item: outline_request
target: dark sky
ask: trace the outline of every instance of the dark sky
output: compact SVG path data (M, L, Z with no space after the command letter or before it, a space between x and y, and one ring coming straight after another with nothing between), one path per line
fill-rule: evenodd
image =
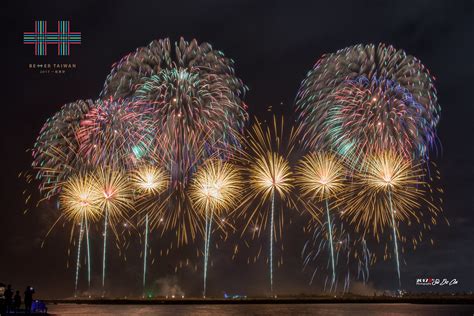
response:
M54 230L42 250L39 245L54 215L47 207L32 209L24 216L22 191L28 187L16 177L18 173L29 168L30 156L24 151L31 147L44 121L64 104L78 99L97 98L112 63L137 47L147 45L151 40L168 37L175 40L182 36L208 42L235 60L237 74L250 89L246 98L251 115L267 118L266 108L271 105L274 110L290 115L300 81L320 56L354 44L383 42L405 50L420 59L435 77L442 111L438 132L443 148L434 156L440 167L445 195L444 211L452 226L440 225L433 230L435 246L424 245L416 251L405 254L402 269L404 289L421 290L414 285L416 277L457 278L460 284L447 290L454 291L472 290L474 286L473 262L474 226L473 202L474 172L472 138L474 125L472 99L474 83L474 3L470 1L330 1L316 6L316 1L128 1L89 1L10 1L1 11L4 36L1 53L2 85L1 155L2 159L0 225L0 280L22 288L31 282L38 290L38 296L67 297L73 292L73 268L67 267L69 231L60 227ZM225 291L244 293L263 293L267 287L267 271L264 261L248 266L242 260L232 261L217 252L210 273L209 290L212 295L221 295ZM73 46L71 56L59 58L51 47L47 57L34 57L33 46L22 45L22 33L33 29L35 20L47 20L53 29L57 20L70 20L72 29L82 32L83 42L81 46ZM284 237L284 265L276 271L276 288L278 293L308 293L320 291L320 284L308 285L309 274L302 272L300 253L304 240L293 236L291 227ZM133 240L126 263L111 251L110 286L113 295L130 295L139 293L141 264L138 258L139 246L137 240ZM187 295L200 295L201 272L184 271L175 275L173 269L175 263L171 257L155 261L149 278L161 286L178 286ZM371 271L369 290L393 288L395 274L392 262L379 262ZM51 62L77 63L77 70L62 76L48 76L36 74L26 68L28 63ZM99 259L94 260L94 285L99 286ZM98 259L100 238L92 240ZM177 252L192 254L194 250L184 249Z

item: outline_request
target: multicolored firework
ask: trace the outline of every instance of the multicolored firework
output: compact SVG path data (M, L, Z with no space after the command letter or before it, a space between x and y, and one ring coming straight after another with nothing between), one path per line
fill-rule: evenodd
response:
M140 167L133 172L131 176L131 181L139 193L139 201L144 201L147 205L150 199L154 199L160 193L165 190L169 182L169 179L166 173L162 168L146 164ZM145 216L145 234L143 258L144 265L143 268L143 287L145 292L146 280L148 245L149 223L149 218L148 207ZM151 210L155 218L163 212L163 203L153 203L154 206L159 205L162 207L152 207Z
M264 128L257 119L244 141L245 146L241 152L241 161L248 173L249 187L241 206L240 216L246 220L242 233L253 227L260 227L265 228L269 222L270 247L269 252L270 288L273 293L273 244L275 237L275 232L279 231L281 236L283 221L283 213L280 214L278 225L275 225L275 201L276 195L290 207L296 206L290 194L293 188L293 175L288 161L288 157L294 148L295 138L294 130L292 128L289 135L284 135L284 120L277 122L277 117L273 117L273 126ZM252 234L259 236L261 229L253 230ZM270 208L266 207L270 201Z
M146 150L154 145L154 141L155 130L152 122L149 118L150 112L129 102L122 100L111 100L96 101L93 107L88 111L80 123L80 127L76 130L76 135L79 146L78 154L90 165L94 167L106 165L121 169L128 170L132 169L141 160L145 160L148 156Z
M332 270L332 279L331 288L335 286L336 278L336 266L334 248L332 217L329 206L329 199L335 196L344 188L345 172L343 166L333 154L327 153L317 154L314 153L304 156L297 168L297 183L300 185L303 195L312 198L316 198L318 202L324 200L326 211L328 238Z
M241 98L247 89L234 74L233 61L225 57L223 53L214 49L207 43L198 44L196 40L188 42L181 38L174 46L174 53L169 39L157 40L152 42L146 47L139 48L133 53L126 56L114 65L106 81L101 97L130 98L136 104L151 111L151 115L158 139L154 150L160 152L173 181L186 182L197 165L213 154L224 155L228 146L237 145L238 137L247 119L246 107Z
M441 210L439 204L434 196L434 190L426 180L428 177L423 163L417 163L393 151L386 151L369 156L362 167L361 171L354 174L352 183L345 191L338 196L338 203L344 210L341 216L354 226L356 231L361 233L363 239L372 234L378 241L386 239L381 237L387 228L392 232L391 236L394 246L394 252L400 284L399 251L398 240L405 241L408 230L399 228L401 223L410 226L414 224L418 225L412 241L414 248L423 235L422 230L431 230L431 224L436 224L438 216Z
M375 45L371 44L348 47L333 54L324 55L316 64L302 83L297 98L298 123L302 126L303 141L312 149L333 150L355 164L373 151L394 150L409 158L426 158L429 150L436 142L436 126L439 120L440 108L438 104L432 77L418 59L392 47L381 44Z
M241 184L241 178L239 173L235 166L229 163L222 162L221 160L215 159L207 162L197 171L194 178L191 183L189 194L196 209L205 215L205 238L204 257L203 286L203 297L206 297L207 275L210 241L212 230L212 223L214 219L214 214L219 216L223 210L228 210L237 204L237 199L240 195L242 189ZM217 221L217 225L221 225L221 221Z
M234 62L224 56L222 52L215 50L207 43L198 44L196 40L188 42L181 38L173 46L169 39L155 40L146 47L141 47L114 64L101 93L101 97L106 98L110 97L127 99L147 113L146 117L152 122L152 142L138 148L134 152L157 157L170 176L170 190L167 202L169 208L174 211L151 226L166 230L176 231L178 245L195 238L197 230L196 221L190 207L190 202L186 194L188 181L199 165L211 157L228 158L232 153L232 147L239 145L240 134L248 118L245 105L242 99L247 89L234 72Z
M141 148L148 148L154 144L151 136L153 132L152 126L147 119L147 112L124 101L94 101L87 100L66 104L53 118L48 120L42 129L33 149L33 167L37 172L37 178L40 182L40 190L46 198L50 198L59 192L63 183L71 176L83 172L93 170L98 167L106 165L121 169L128 169L133 167L143 155L138 154Z
M83 162L77 154L79 146L76 137L76 132L85 116L94 106L94 102L90 100L79 100L74 102L66 104L51 118L49 118L43 126L32 150L33 159L32 166L37 171L36 178L40 182L39 187L40 191L45 198L49 198L59 193L63 184L70 176L75 174L82 169Z

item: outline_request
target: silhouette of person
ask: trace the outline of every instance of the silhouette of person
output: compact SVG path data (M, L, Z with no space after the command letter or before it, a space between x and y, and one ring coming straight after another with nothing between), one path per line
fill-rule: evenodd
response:
M15 313L18 313L20 309L21 305L21 298L20 293L17 289L15 296L14 297L13 304Z
M5 299L6 310L7 312L8 313L12 311L12 306L13 292L11 286L11 284L10 283L7 287L7 288L4 293Z
M25 309L25 313L30 314L31 312L32 303L33 299L34 290L31 286L27 286L25 291L24 294Z
M0 315L5 315L6 313L5 298L4 294L6 289L4 284L0 282Z

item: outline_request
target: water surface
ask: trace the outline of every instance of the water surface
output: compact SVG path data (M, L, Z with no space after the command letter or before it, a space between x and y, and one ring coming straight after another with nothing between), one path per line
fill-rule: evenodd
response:
M204 316L205 315L219 316L236 315L256 315L260 316L273 315L352 315L368 316L377 315L387 316L404 315L414 316L417 315L467 315L474 316L474 305L436 305L414 304L248 304L238 305L234 304L218 305L105 305L66 304L48 304L50 314L57 315L152 315L169 316L192 315Z

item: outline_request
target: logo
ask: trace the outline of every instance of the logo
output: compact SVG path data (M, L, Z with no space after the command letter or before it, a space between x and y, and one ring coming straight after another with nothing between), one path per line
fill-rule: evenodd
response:
M81 44L81 32L70 32L70 21L57 21L57 32L47 32L47 21L35 21L35 28L34 32L24 32L23 39L24 44L35 45L35 56L46 56L48 45L57 45L57 52L58 56L66 56L70 55L70 45L77 45Z
M455 279L449 280L445 278L441 280L440 279L428 278L420 278L416 279L416 285L423 286L434 286L438 285L440 286L449 285L447 286L457 285L458 283L457 279Z

